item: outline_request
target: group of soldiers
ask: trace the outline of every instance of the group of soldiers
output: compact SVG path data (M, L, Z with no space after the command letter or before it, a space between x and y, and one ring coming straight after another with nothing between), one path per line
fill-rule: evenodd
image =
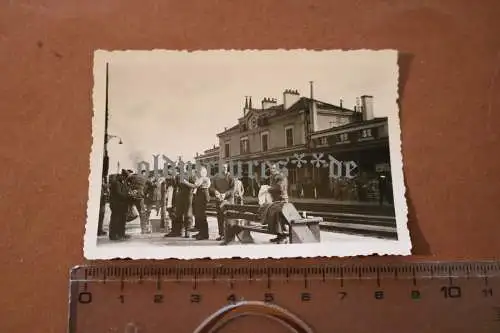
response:
M140 218L141 232L146 233L151 232L150 218L153 208L160 217L160 228L166 232L165 237L189 237L190 232L198 232L190 237L198 240L209 240L208 224L206 212L208 203L211 198L215 198L215 207L217 212L218 232L217 241L227 242L225 235L227 227L223 214L223 205L228 204L243 204L244 189L241 180L232 176L228 169L228 165L223 165L223 172L213 177L207 176L207 169L203 166L181 174L176 169L169 169L164 176L158 177L147 175L146 170L136 174L131 170L122 170L120 174L109 175L109 182L103 182L98 230L98 235L102 236L107 234L103 230L103 225L105 206L108 201L111 211L111 217L109 225L109 239L114 241L125 240L131 237L125 233L126 222L136 218ZM281 202L288 201L287 181L285 176L281 175L276 167L272 165L269 192L274 201ZM281 229L271 222L270 227ZM277 241L282 236L277 231Z

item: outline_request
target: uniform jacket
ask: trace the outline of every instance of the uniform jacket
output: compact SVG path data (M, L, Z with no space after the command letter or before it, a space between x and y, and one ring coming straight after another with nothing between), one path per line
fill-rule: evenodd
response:
M223 199L230 201L234 199L234 188L235 184L234 179L231 174L227 173L226 175L215 175L211 181L211 188L210 192L213 194L217 191L222 194L225 194Z
M128 188L126 182L116 180L111 183L110 192L110 205L111 209L127 209L129 202L128 192Z

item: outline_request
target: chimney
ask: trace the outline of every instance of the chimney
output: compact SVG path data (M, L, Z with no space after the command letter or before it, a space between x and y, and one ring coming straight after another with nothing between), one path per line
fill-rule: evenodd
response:
M363 117L363 121L374 119L373 106L373 96L372 96L365 95L361 96L361 101Z
M273 106L276 106L277 104L277 100L272 98L267 98L267 97L262 100L262 109L267 109Z
M247 97L249 98L248 103L248 109L251 110L252 108L252 97L251 96Z
M310 129L310 133L316 132L318 129L317 112L317 108L316 103L314 99L313 82L314 81L310 81L310 124L311 128Z
M343 108L343 100L344 99L340 98L340 104L339 102L340 106L339 104L340 108Z
M298 91L299 90L286 89L283 94L283 101L284 109L286 110L288 109L300 99L300 95Z

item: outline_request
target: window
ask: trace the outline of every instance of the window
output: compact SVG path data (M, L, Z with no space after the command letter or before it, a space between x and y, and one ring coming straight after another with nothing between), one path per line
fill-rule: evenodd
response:
M230 157L230 146L229 142L226 142L225 145L225 153L224 157L226 158Z
M320 140L320 145L326 145L328 144L327 137L321 137Z
M372 137L372 133L371 128L367 129L362 130L361 135L362 138L367 138Z
M341 118L339 117L332 117L329 122L330 128L337 127L341 125L342 125L341 120Z
M341 133L339 137L341 142L344 142L349 140L349 137L348 133Z
M240 154L249 153L249 142L248 137L245 137L240 139Z
M261 136L261 145L262 151L267 151L268 149L268 137L269 137L268 133L263 133Z
M294 142L293 137L293 127L289 127L285 128L285 129L286 147L290 147L293 146Z

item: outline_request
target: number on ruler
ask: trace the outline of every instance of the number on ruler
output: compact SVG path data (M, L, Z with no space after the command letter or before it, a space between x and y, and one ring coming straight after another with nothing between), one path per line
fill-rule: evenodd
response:
M303 292L302 294L301 292L301 301L303 302L307 302L311 300L311 294L307 292Z
M163 295L161 294L155 294L154 297L154 303L163 303Z
M460 298L461 296L461 288L457 286L444 286L441 288L441 292L443 292L444 298Z
M82 304L88 304L92 302L92 294L89 292L80 292L78 296L78 302Z
M339 292L340 298L340 300L342 300L347 296L347 292Z
M494 296L493 295L493 290L491 288L487 288L482 290L484 297Z
M193 303L200 303L201 301L201 295L199 294L192 294L190 297L190 302Z
M120 295L119 297L120 301L120 303L124 303L125 301L125 296L124 295Z
M375 291L374 295L375 299L380 300L384 299L384 292L382 291Z

